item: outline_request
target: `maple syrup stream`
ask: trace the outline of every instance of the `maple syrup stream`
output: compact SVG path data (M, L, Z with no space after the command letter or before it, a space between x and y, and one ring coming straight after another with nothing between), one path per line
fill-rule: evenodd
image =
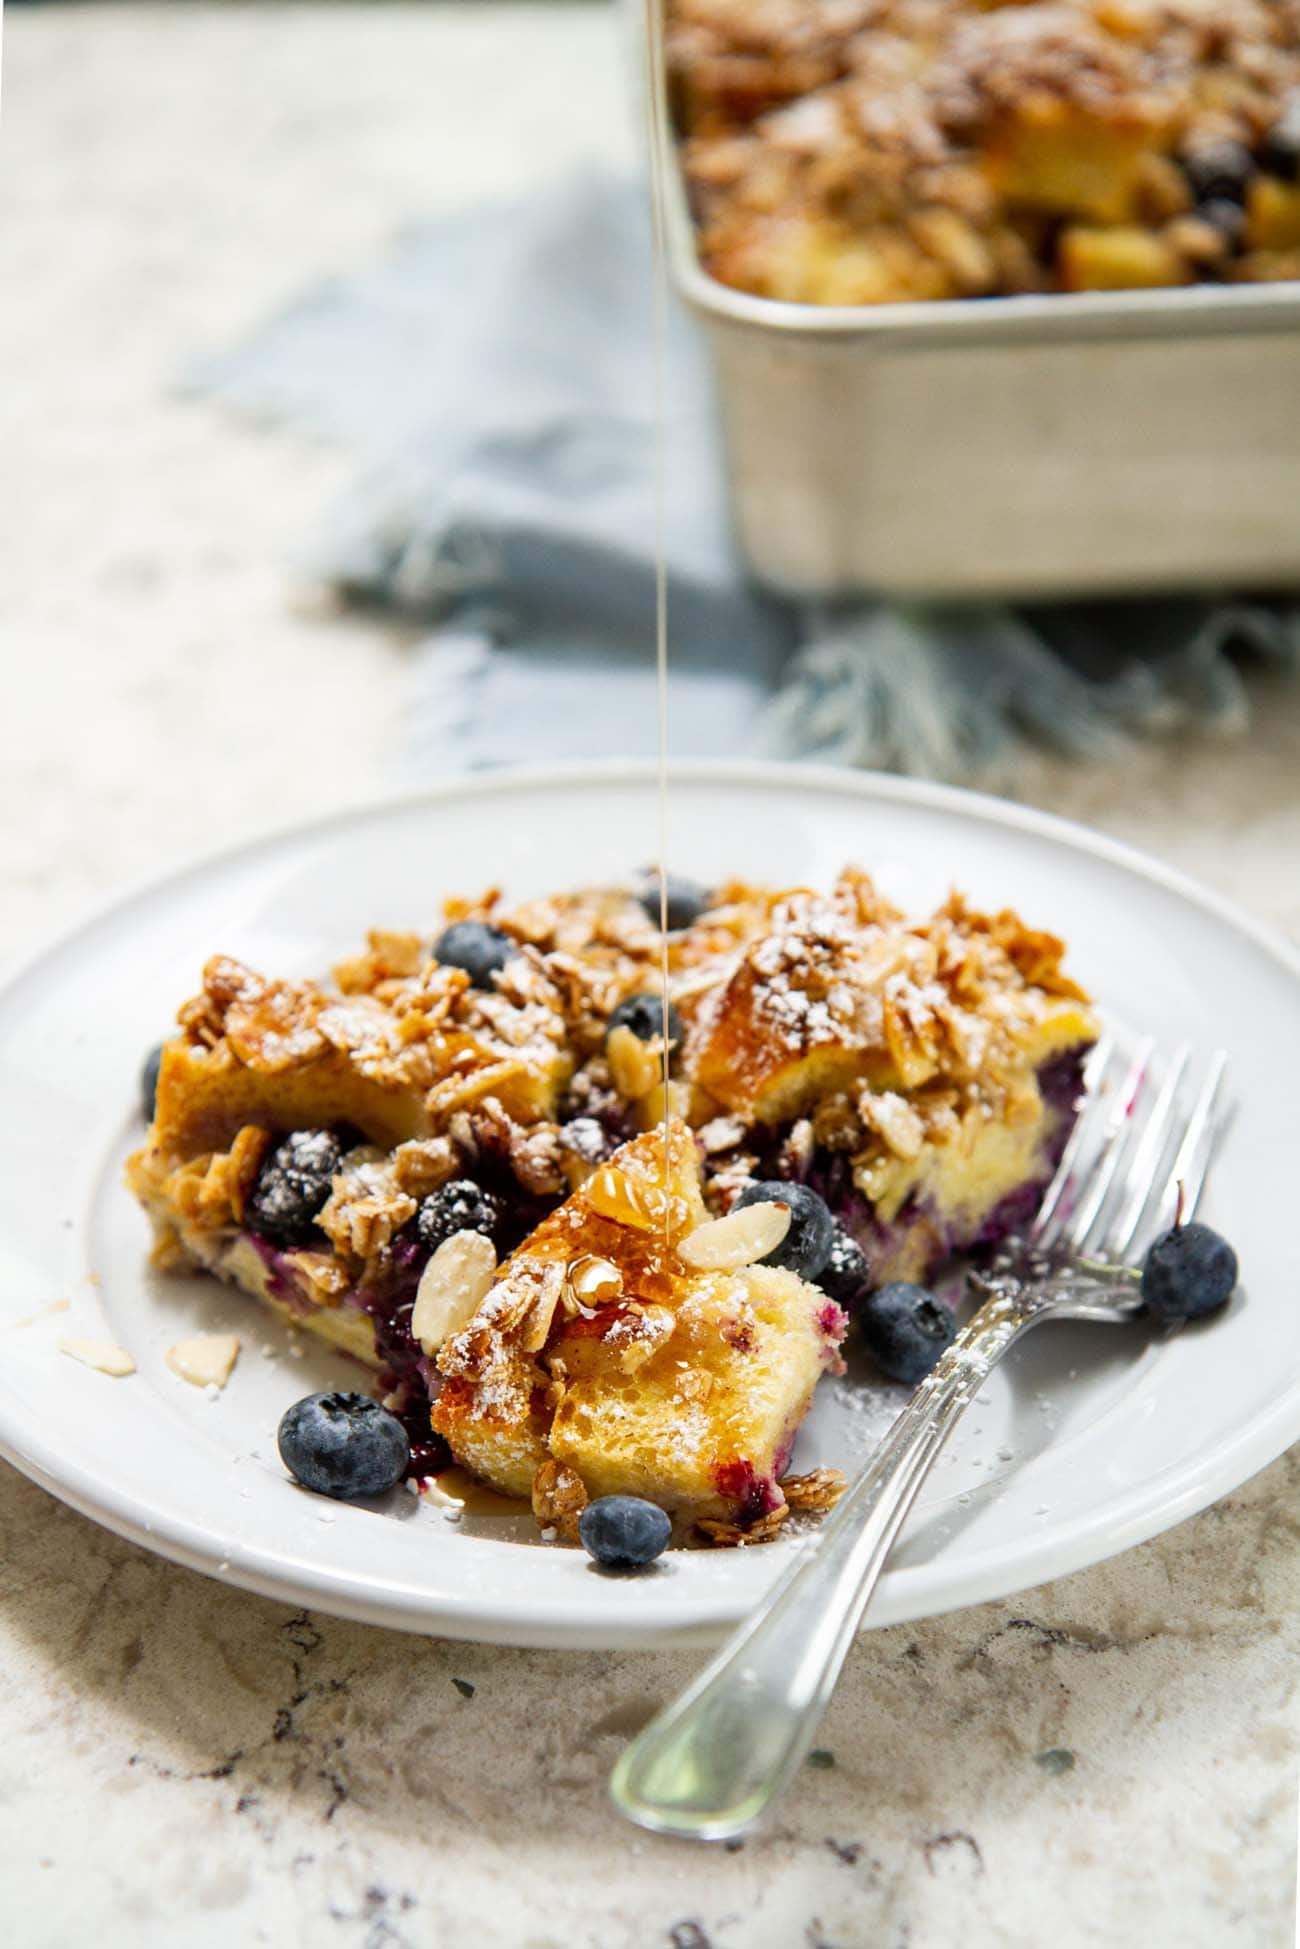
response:
M668 292L664 195L669 149L666 96L661 77L663 21L662 0L645 0L644 25L646 40L645 78L649 145L652 263L654 578L657 685L658 805L658 862L661 944L661 1069L665 1248L671 1246L670 1151L670 1019L667 856L668 848L668 745L667 458L667 370Z

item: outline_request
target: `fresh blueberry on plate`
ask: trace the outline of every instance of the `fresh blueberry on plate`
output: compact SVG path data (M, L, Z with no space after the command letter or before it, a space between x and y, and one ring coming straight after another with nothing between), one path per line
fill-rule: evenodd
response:
M156 1096L164 1045L159 1044L150 1051L143 1064L140 1076L140 1106L142 1117L146 1123L153 1123L156 1107Z
M747 1186L736 1201L737 1208L768 1202L783 1203L789 1207L791 1216L790 1227L782 1241L762 1263L792 1271L806 1280L817 1282L828 1261L834 1240L835 1224L827 1205L817 1193L798 1183L774 1180L755 1182Z
M847 1311L853 1311L862 1298L869 1279L869 1266L866 1256L855 1238L842 1226L837 1224L834 1228L829 1255L816 1281L827 1295Z
M502 931L478 920L466 920L453 923L436 940L433 947L434 956L440 964L462 969L475 987L488 988L511 956L517 951L515 942Z
M355 1392L335 1392L311 1394L292 1405L280 1420L277 1439L280 1456L286 1468L302 1486L314 1492L339 1499L381 1494L396 1485L407 1471L411 1445L400 1421L372 1399Z
M667 877L667 931L678 932L690 927L710 907L712 895L695 881L669 873ZM657 871L647 871L638 883L635 896L657 927L661 921L661 900L660 879Z
M646 992L630 995L618 1004L609 1017L607 1034L619 1027L628 1027L641 1041L650 1042L659 1039L663 1032L663 1004L661 995ZM668 1014L669 1040L671 1046L680 1042L682 1030L680 1018L675 1007L670 1002Z
M264 1161L245 1212L247 1227L280 1247L302 1247L317 1238L316 1218L329 1198L332 1178L341 1165L341 1147L337 1135L329 1130L302 1130L284 1139Z
M1239 1265L1233 1248L1214 1229L1199 1223L1190 1223L1171 1228L1156 1239L1147 1254L1142 1273L1141 1292L1147 1311L1162 1324L1204 1317L1224 1307L1236 1287Z
M929 1373L956 1336L954 1315L925 1288L909 1282L892 1282L865 1297L856 1314L863 1343L885 1375L907 1385L916 1385Z
M589 1503L579 1518L579 1537L587 1552L600 1567L612 1570L629 1570L642 1568L661 1555L671 1539L671 1522L664 1510L644 1498L628 1495L608 1495Z
M501 1215L497 1200L472 1180L458 1179L444 1184L423 1200L416 1215L416 1229L421 1242L432 1251L458 1231L474 1231L494 1239Z

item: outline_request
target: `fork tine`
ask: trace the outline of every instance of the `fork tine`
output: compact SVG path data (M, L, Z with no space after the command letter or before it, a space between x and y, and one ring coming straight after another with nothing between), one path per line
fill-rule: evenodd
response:
M1102 1084L1115 1052L1114 1036L1108 1030L1097 1041L1090 1052L1084 1069L1082 1104L1053 1178L1046 1191L1030 1230L1030 1241L1036 1243L1045 1243L1058 1207L1091 1131L1104 1117L1104 1099L1101 1093Z
M1096 1249L1099 1257L1121 1261L1131 1245L1148 1204L1169 1139L1176 1128L1179 1090L1192 1053L1185 1042L1175 1051L1124 1178L1119 1208Z
M1215 1053L1166 1180L1150 1210L1157 1225L1166 1219L1172 1222L1181 1186L1183 1220L1190 1220L1197 1209L1211 1161L1217 1135L1215 1109L1227 1064L1227 1052L1220 1048Z
M1105 1204L1115 1175L1132 1139L1136 1125L1135 1111L1144 1088L1155 1047L1155 1039L1149 1036L1139 1046L1129 1066L1117 1099L1109 1112L1100 1150L1094 1162L1081 1203L1065 1222L1061 1235L1073 1250L1082 1252Z

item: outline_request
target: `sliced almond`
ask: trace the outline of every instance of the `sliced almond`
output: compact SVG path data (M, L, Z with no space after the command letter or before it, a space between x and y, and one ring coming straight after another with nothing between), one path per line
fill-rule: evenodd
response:
M630 1027L620 1024L612 1030L607 1038L605 1052L613 1084L620 1094L631 1101L639 1100L662 1079L662 1044L658 1041L647 1042L638 1037Z
M564 1286L564 1267L560 1261L542 1262L542 1269L538 1277L536 1293L521 1326L519 1344L525 1352L538 1353L545 1345Z
M444 1343L468 1323L490 1290L496 1270L496 1252L490 1240L483 1234L467 1230L454 1233L436 1249L421 1277L412 1314L411 1331L427 1356L433 1357Z
M136 1363L127 1351L115 1343L75 1337L62 1337L58 1343L62 1352L101 1373L114 1378L126 1377L136 1372Z
M587 1255L576 1260L569 1268L569 1281L575 1297L582 1305L590 1307L609 1303L620 1297L623 1291L623 1279L619 1268L610 1261L593 1255Z
M678 1245L678 1255L685 1264L697 1270L714 1271L738 1270L763 1260L780 1245L789 1230L791 1219L790 1206L777 1202L763 1202L734 1209L725 1216L700 1225Z
M240 1351L240 1339L232 1333L195 1336L175 1343L166 1352L164 1357L168 1367L183 1380L196 1387L224 1387L232 1372Z

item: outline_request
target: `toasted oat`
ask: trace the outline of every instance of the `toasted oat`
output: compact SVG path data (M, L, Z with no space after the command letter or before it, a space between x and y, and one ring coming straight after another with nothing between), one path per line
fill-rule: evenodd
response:
M304 1248L284 1253L284 1264L298 1275L307 1288L307 1297L317 1306L328 1308L339 1306L344 1296L351 1288L353 1281L346 1268L333 1254Z
M419 1199L424 1197L455 1176L460 1164L454 1144L446 1136L408 1141L395 1149L392 1155L392 1169L393 1179L399 1190Z
M568 1541L578 1542L578 1520L589 1499L585 1486L576 1471L567 1464L549 1458L538 1467L532 1483L532 1510L541 1529L554 1529Z
M509 1162L516 1178L523 1188L538 1196L549 1196L565 1190L567 1179L559 1128L554 1123L544 1122L525 1128L517 1126L509 1151Z
M245 1204L271 1143L270 1133L259 1126L249 1125L239 1130L228 1152L204 1152L176 1167L162 1182L163 1196L195 1231L221 1230L242 1222Z
M734 1209L725 1216L700 1225L678 1245L678 1255L685 1264L697 1270L716 1271L738 1270L761 1261L780 1245L789 1230L791 1219L790 1207L779 1202L765 1202Z
M752 1525L744 1526L728 1521L712 1519L702 1519L695 1525L713 1547L745 1547L773 1540L790 1513L789 1505L782 1504L768 1512Z
M777 1483L791 1509L803 1512L824 1513L832 1508L844 1493L846 1486L846 1478L842 1471L832 1468L820 1468L806 1474L787 1476Z
M849 1096L842 1091L822 1098L815 1106L812 1119L815 1146L833 1151L850 1151L860 1145L863 1135L863 1127Z
M490 1240L480 1233L461 1230L444 1241L433 1254L421 1277L411 1318L411 1331L427 1356L433 1357L447 1340L467 1325L491 1287L496 1268L496 1252Z
M389 1156L378 1146L363 1145L348 1153L341 1170L334 1177L330 1196L319 1214L317 1223L338 1252L367 1261L386 1249L398 1231L416 1214L417 1199L397 1186Z
M895 1091L874 1092L865 1088L858 1098L858 1112L864 1124L879 1135L894 1155L909 1160L916 1158L924 1146L926 1134L925 1126L917 1110Z

